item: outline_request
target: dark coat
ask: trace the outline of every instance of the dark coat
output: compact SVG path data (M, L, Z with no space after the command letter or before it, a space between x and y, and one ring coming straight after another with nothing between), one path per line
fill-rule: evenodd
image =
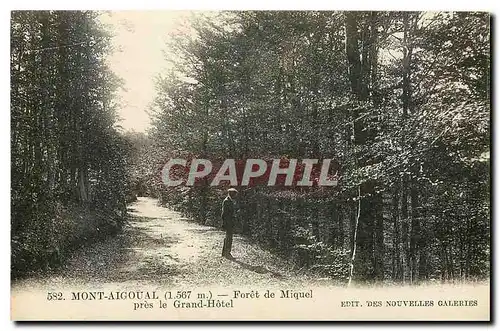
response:
M223 200L222 207L222 211L221 216L223 223L223 228L226 230L232 230L234 226L235 220L235 204L233 200L228 197L227 197Z

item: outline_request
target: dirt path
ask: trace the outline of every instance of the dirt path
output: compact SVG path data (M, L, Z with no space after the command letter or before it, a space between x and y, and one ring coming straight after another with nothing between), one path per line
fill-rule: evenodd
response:
M131 206L131 222L122 233L103 242L77 250L62 269L44 275L40 274L15 282L11 288L11 318L18 320L62 319L79 320L196 320L238 319L249 320L257 316L261 319L358 319L362 316L369 319L387 319L398 318L405 320L416 319L415 312L425 313L428 318L449 320L457 317L456 309L465 307L438 307L438 300L477 300L477 308L467 310L472 318L487 319L489 303L489 284L477 284L449 285L436 284L420 287L371 287L349 288L333 284L331 280L312 279L289 269L287 263L240 236L235 236L233 250L234 261L220 257L224 233L218 229L200 225L182 218L180 214L158 206L153 199L142 198ZM180 291L192 291L199 300L200 293L216 298L233 297L234 292L264 291L270 289L279 294L281 290L310 291L312 297L302 299L288 298L265 299L258 301L237 298L232 310L210 308L198 309L172 309L172 299L168 309L159 308L160 301L153 301L155 309L137 309L138 300L101 300L97 301L73 300L75 293L125 293L137 291L156 291L162 294ZM421 310L404 307L380 310L376 308L356 309L342 308L341 303L353 300L381 300L433 300L436 304L436 310ZM49 292L62 294L61 300L47 299Z
M197 224L184 218L178 213L158 206L156 199L141 198L130 206L131 222L122 233L113 238L76 251L63 268L49 275L42 275L22 280L13 284L13 290L26 288L55 287L87 286L91 284L98 286L119 285L132 287L138 285L171 286L250 285L264 286L293 285L298 286L305 281L310 284L311 280L303 275L298 276L284 261L268 252L241 236L235 234L232 253L236 260L228 260L220 256L225 232L214 228Z

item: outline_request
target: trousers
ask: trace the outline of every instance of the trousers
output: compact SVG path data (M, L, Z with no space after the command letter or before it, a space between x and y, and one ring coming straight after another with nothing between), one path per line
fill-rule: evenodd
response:
M228 228L227 230L226 228L226 235L224 241L222 253L223 256L226 256L231 254L231 251L233 239L233 230L232 228Z

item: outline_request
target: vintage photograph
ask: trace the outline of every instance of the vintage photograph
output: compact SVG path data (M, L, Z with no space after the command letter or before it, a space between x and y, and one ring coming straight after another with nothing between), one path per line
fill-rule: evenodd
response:
M41 320L248 320L327 320L331 321L402 320L490 320L491 222L490 110L491 106L491 13L484 12L340 11L94 11L11 11L10 33L11 269L11 319L18 321Z

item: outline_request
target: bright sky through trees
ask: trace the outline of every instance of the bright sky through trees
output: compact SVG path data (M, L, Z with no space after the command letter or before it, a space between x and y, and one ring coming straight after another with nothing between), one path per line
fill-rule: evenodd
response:
M149 117L147 113L148 104L154 99L154 77L163 69L168 68L168 63L164 60L163 51L170 34L175 33L178 28L189 19L191 13L184 11L115 11L103 13L100 20L109 26L109 30L114 34L113 40L115 51L109 58L111 69L124 80L124 89L119 92L120 101L119 114L122 119L121 126L126 130L145 131L150 124Z

